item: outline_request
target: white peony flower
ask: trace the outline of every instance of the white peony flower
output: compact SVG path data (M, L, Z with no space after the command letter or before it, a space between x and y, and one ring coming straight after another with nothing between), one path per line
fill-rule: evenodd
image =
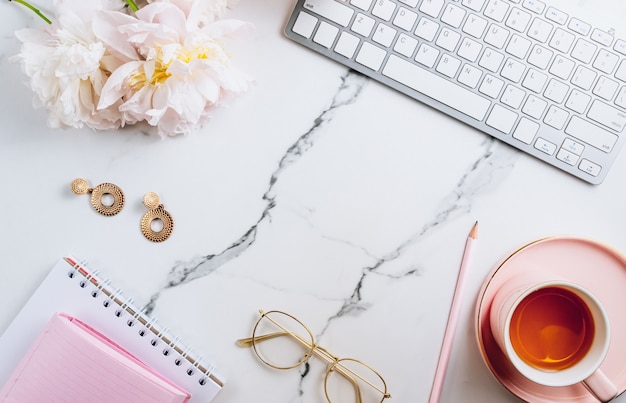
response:
M23 69L30 79L30 85L34 93L33 103L35 107L45 107L48 111L48 123L51 128L85 126L96 129L110 129L119 127L122 123L122 114L116 108L96 109L102 89L108 77L110 69L116 68L119 62L108 56L104 44L95 37L91 25L91 20L95 12L106 6L111 7L111 1L90 1L88 7L80 0L58 0L54 2L56 14L60 16L55 22L44 29L25 29L16 32L16 36L23 44L19 53L12 60L21 62Z
M190 132L206 122L212 109L219 105L225 96L244 92L248 87L250 81L248 77L234 70L229 56L220 41L250 29L250 24L232 20L222 20L201 26L189 23L190 13L172 2L154 2L136 11L136 18L117 12L101 12L94 20L94 31L97 37L110 48L112 53L126 62L113 72L103 87L98 108L104 111L121 102L119 109L123 114L123 119L129 123L144 121L157 128L160 136L170 136Z

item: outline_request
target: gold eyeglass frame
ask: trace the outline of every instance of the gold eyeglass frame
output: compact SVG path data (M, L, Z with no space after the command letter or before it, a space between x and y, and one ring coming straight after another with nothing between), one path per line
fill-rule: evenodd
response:
M378 391L383 396L379 403L381 403L392 396L387 392L387 385L383 377L375 370L370 366L357 359L351 358L338 358L322 347L316 344L312 333L307 326L298 319L292 315L282 311L274 310L266 312L259 310L261 316L256 323L253 329L252 337L237 340L237 344L242 347L252 347L258 358L265 364L275 369L286 370L295 368L306 362L312 355L316 355L327 363L328 365L324 379L324 390L327 401L332 403L328 393L327 382L330 374L334 371L346 378L354 387L356 396L356 403L362 403L362 397L357 378L366 384ZM286 335L289 335L305 347L308 351L299 362L291 366L281 367L268 362L257 349L256 345L261 342ZM311 343L284 327L269 316L272 312L284 315L292 319L301 325L307 332L310 337ZM361 365L373 372L382 382L383 390L341 363L346 361L350 361ZM255 335L258 327L263 319L267 319L283 331L259 336Z

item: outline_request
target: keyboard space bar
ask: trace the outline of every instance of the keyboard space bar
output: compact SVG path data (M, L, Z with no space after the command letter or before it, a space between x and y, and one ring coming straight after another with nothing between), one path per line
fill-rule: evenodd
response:
M427 96L479 121L483 120L491 104L488 100L458 85L431 72L404 60L392 54L382 72L382 74Z

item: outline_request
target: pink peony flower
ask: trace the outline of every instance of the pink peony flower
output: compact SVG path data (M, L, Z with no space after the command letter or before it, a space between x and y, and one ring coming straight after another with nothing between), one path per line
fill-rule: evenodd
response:
M120 12L106 11L99 13L94 19L93 26L96 37L105 43L111 54L125 62L115 69L102 88L98 110L107 110L118 104L125 122L132 123L144 121L157 128L161 137L187 133L199 127L207 121L213 108L219 106L225 96L242 93L247 90L250 79L234 69L221 41L250 30L250 24L234 20L220 20L213 22L195 22L192 11L197 4L210 2L174 0L170 2L153 2L136 12L136 18ZM182 9L177 3L190 3L192 8Z

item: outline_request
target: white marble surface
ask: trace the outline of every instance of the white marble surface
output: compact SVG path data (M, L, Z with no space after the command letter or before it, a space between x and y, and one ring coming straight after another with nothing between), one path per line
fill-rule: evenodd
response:
M366 79L287 40L281 33L292 7L293 0L242 0L230 16L252 21L257 27L251 38L230 47L237 63L257 80L252 90L220 111L200 133L162 140L131 128L116 132L47 129L45 111L34 109L19 66L6 60L18 50L15 29L42 24L16 3L0 3L0 122L1 240L0 331L4 330L57 259L70 252L91 262L198 350L214 358L229 381L215 402L324 402L320 378L324 365L314 360L306 377L297 371L280 372L264 367L249 350L236 347L235 340L250 334L259 309L281 309L296 315L311 327L320 343L337 355L358 357L376 368L387 379L393 402L427 402L466 235L476 220L480 226L479 242L468 279L458 330L442 398L444 402L514 402L518 400L499 384L482 361L474 337L473 310L480 285L495 263L522 244L543 236L565 234L592 237L625 251L626 155L621 155L603 184L594 188L372 81ZM93 212L86 197L72 194L69 185L75 177L86 177L91 183L114 182L124 190L128 203L120 215L108 219ZM138 229L144 208L140 200L147 191L157 192L176 221L173 236L161 245L146 241ZM576 1L586 15L604 15L604 22L625 20L626 8L621 0Z

